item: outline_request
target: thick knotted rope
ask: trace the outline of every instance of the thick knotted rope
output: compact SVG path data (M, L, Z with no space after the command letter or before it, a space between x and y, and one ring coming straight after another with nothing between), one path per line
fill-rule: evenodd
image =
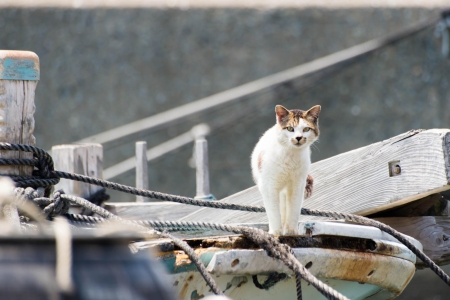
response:
M215 208L247 211L254 212L265 212L264 207L258 206L242 205L217 201L200 200L186 197L139 189L103 180L82 175L58 171L54 171L53 162L49 154L41 149L32 146L17 144L0 143L0 150L8 150L32 152L33 154L34 163L31 163L29 159L24 159L14 160L14 164L25 165L34 165L35 169L32 177L20 176L11 176L18 186L45 187L47 197L50 193L50 188L59 181L59 178L64 178L79 181L104 187L136 195L167 201L199 206ZM450 286L450 277L441 269L419 249L413 245L407 237L388 226L379 222L363 217L350 214L313 210L302 208L302 214L348 220L358 223L376 227L385 232L389 233L403 243L439 276L446 284ZM82 198L61 194L57 195L53 195L53 199L48 203L46 212L51 216L65 211L67 207L60 203L62 198L70 201L79 205L82 201L87 208L104 217L102 214L97 212L99 207ZM289 266L296 274L307 280L304 276L308 271L301 266L290 261L294 255L281 251L282 248L274 244L272 246L280 250L273 253L274 257L281 259L285 259ZM250 240L253 233L256 244L260 244L257 241L259 235L254 232L243 230L235 233L245 234ZM234 232L229 225L213 224L219 230ZM171 223L169 230L185 228L182 222ZM1 159L0 164L13 164L13 162L7 159ZM114 215L106 218L116 219L118 217ZM197 223L198 226L206 223ZM263 239L267 242L266 235ZM164 227L167 224L159 224Z

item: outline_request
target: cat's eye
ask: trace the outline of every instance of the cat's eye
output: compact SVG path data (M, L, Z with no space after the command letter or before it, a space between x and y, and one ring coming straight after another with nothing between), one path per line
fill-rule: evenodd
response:
M294 128L290 126L286 127L286 128L289 132L293 132L294 130Z
M311 128L309 127L305 127L303 130L303 132L307 132L310 131Z

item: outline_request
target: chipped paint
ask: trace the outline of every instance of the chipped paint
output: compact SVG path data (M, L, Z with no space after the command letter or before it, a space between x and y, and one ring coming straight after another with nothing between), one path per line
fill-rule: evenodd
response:
M415 255L398 242L378 231L364 228L369 238L361 236L353 225L331 223L323 225L318 222L309 222L303 229L310 229L311 236L288 236L278 237L279 241L292 247L296 257L313 274L351 299L361 299L376 294L376 298L390 299L400 294L411 279L415 271ZM283 298L295 298L295 279L290 270L278 261L268 256L266 252L250 241L240 236L215 237L187 239L186 242L193 247L221 289L225 294L233 299L270 299L278 293ZM159 257L180 284L175 287L182 299L191 300L200 295L210 295L211 291L186 254L175 246L173 251L159 253ZM264 280L264 276L274 272L285 273L290 277L279 282L268 291L257 289L254 285L246 284L254 274ZM305 285L303 293L313 299L317 297L317 292L311 285ZM328 231L337 231L336 224L341 230L335 235L327 235Z
M39 60L38 56L34 53L29 51L16 51L0 50L0 79L5 80L23 80L38 81L40 77L40 71Z

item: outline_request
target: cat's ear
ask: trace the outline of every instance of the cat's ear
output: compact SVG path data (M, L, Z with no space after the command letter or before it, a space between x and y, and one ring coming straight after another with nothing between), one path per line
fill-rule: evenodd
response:
M319 105L315 105L307 111L305 115L308 120L315 123L317 120L319 116L319 114L321 110L321 106Z
M287 120L286 117L289 116L289 110L284 107L281 105L276 105L275 108L277 123L283 123Z

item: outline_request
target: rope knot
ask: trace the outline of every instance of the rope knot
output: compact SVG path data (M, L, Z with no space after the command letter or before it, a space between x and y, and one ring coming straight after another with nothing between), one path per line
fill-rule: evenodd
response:
M58 190L54 192L53 192L50 197L50 201L51 203L44 208L44 212L49 218L53 218L53 217L58 215L67 214L69 210L70 206L70 203L62 199L61 196L65 192L62 190Z

